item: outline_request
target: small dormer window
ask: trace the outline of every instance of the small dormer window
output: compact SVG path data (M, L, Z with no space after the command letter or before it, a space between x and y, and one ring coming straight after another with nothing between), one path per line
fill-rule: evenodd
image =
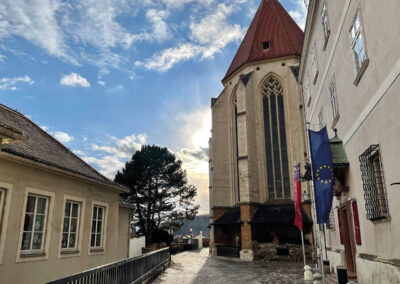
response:
M271 42L270 41L266 41L262 43L263 51L266 51L270 49Z

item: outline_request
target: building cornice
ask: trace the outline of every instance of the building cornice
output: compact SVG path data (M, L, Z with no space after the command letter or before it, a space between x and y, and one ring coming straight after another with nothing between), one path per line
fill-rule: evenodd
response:
M304 69L304 64L305 64L308 53L308 45L313 22L314 13L315 5L318 0L311 0L308 8L306 21L305 30L305 34L303 44L302 53L300 61L300 66L298 78L298 81L301 82L303 77Z
M36 168L60 175L77 180L83 182L93 185L95 185L107 190L110 190L121 193L125 193L129 192L128 187L111 184L87 177L77 174L61 169L46 165L42 163L27 159L17 156L4 152L0 152L0 159L11 161L31 167Z

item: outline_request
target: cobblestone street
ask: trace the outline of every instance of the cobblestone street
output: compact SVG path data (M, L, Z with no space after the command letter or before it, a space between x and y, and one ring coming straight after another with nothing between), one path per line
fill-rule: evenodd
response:
M199 251L189 252L185 252L172 256L173 264L161 275L152 283L161 284L195 284L244 283L248 284L265 283L289 283L287 284L303 283L303 267L302 263L273 262L242 262L237 259L233 259L218 257L209 257L208 252L208 248Z

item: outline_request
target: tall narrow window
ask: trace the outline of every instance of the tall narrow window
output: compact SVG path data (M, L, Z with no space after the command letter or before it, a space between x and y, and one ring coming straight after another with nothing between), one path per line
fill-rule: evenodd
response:
M91 240L90 244L91 248L97 249L97 248L101 249L103 246L104 217L104 213L105 209L103 206L94 205L93 208L92 226L91 235Z
M71 249L72 250L76 250L79 236L79 228L80 216L81 204L77 202L71 201L67 201L65 205L62 240L61 245L62 249L67 250Z
M326 2L324 2L322 7L321 16L323 29L325 42L324 45L324 51L327 43L329 38L330 32L328 16L327 7Z
M314 43L314 44L311 51L312 68L313 78L313 84L315 84L318 76L318 65L317 58L316 43Z
M367 220L375 221L389 218L389 212L388 208L385 184L384 175L380 154L379 145L372 145L359 156L363 185L366 213Z
M323 114L323 110L321 107L320 113L319 111L318 117L320 129L321 129L323 128L325 124Z
M46 223L48 207L48 197L30 194L29 193L26 206L24 223L22 240L21 249L23 251L42 251L43 249L44 239L46 227Z
M332 112L333 118L333 126L335 125L339 117L338 101L337 100L336 87L335 82L336 81L332 80L329 86L330 99Z
M2 228L3 220L3 215L2 217L4 209L5 191L6 193L5 189L1 188L0 189L0 232L2 231L1 228Z
M263 88L263 101L264 121L265 143L267 170L268 197L271 199L290 198L289 172L288 169L288 157L286 135L286 130L284 110L284 102L282 94L282 87L278 81L273 77L269 77L266 82Z
M365 43L363 38L362 27L360 19L360 14L359 10L358 10L355 16L354 21L351 27L350 31L351 41L351 45L356 72L358 74L366 60Z
M304 93L305 105L308 106L310 105L311 99L311 92L310 88L309 81L308 77L306 77L304 83Z
M239 167L239 159L238 136L238 132L237 109L237 100L235 97L234 108L234 114L235 132L235 144L236 160L236 164L237 188L237 199L239 203L240 201L240 186Z

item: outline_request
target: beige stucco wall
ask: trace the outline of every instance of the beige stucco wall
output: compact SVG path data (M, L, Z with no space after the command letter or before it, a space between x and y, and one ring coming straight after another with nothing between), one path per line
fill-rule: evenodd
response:
M127 257L128 243L129 209L119 207L118 192L106 189L71 178L44 170L0 158L0 182L12 185L13 189L6 233L6 244L4 248L2 263L0 267L1 283L40 283L76 273L87 269L122 259ZM47 240L49 248L44 260L36 260L24 258L23 262L18 261L19 250L18 243L21 233L21 221L23 217L24 198L28 187L53 193L55 197L50 199L49 221L51 215L51 227L50 236ZM64 194L85 199L83 206L85 210L81 220L84 224L79 236L82 242L79 255L60 258L60 238L64 208ZM107 218L105 252L89 255L89 242L91 226L92 201L107 203Z
M316 42L319 74L316 84L311 86L311 105L305 109L307 120L313 130L318 130L318 113L322 107L330 138L334 135L332 128L333 119L328 88L330 81L335 78L340 117L336 125L339 137L343 140L350 167L346 183L350 189L349 193L342 196L340 200L335 198L333 204L334 208L349 198L357 200L359 215L362 246L356 246L357 254L357 270L360 283L397 283L399 276L400 267L398 263L400 258L400 248L397 244L400 239L400 206L400 191L398 186L390 186L391 183L400 181L400 170L399 166L400 152L399 144L400 138L400 122L398 112L400 105L400 81L398 77L400 73L400 38L395 30L400 25L400 2L386 0L377 2L364 0L360 1L338 0L340 1L328 1L328 12L331 32L326 51L323 51L323 39L321 19L321 1L317 1L310 36L303 61L301 80L302 84L307 76L311 78L311 59L309 55L312 44ZM366 219L365 203L360 170L359 156L372 144L379 144L384 173L389 210L391 219L385 222L374 223ZM356 76L351 52L349 30L356 12L360 8L364 31L364 36L369 63L357 86L354 83ZM329 245L333 251L343 251L344 247L340 245L338 229L328 231ZM376 257L375 261L360 258L360 254L366 254ZM329 258L335 266L339 259L331 253ZM335 221L337 226L337 210L335 210Z

